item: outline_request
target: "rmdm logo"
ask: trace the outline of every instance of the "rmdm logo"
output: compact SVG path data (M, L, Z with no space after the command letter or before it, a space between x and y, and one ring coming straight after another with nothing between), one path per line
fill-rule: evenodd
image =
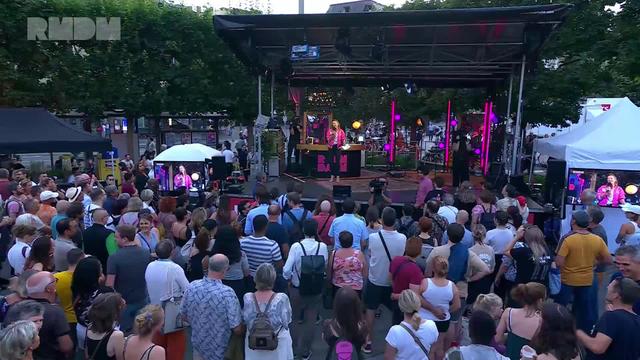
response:
M96 40L105 41L113 41L121 39L121 19L118 17L105 18L107 17L98 17L94 20L86 17L50 17L47 19L39 17L29 17L27 20L27 34L28 40L46 40L50 41L73 40L89 40L95 37Z

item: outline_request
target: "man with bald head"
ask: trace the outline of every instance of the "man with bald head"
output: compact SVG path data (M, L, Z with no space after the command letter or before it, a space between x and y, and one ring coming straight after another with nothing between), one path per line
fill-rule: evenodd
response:
M95 209L92 214L93 223L91 226L84 230L83 235L84 249L86 254L95 256L102 263L103 271L106 271L107 261L109 256L117 251L117 245L114 232L106 227L109 220L109 215L107 211L103 209Z
M55 304L56 300L56 280L52 274L48 272L38 272L30 277L26 283L28 299L41 303L44 307L43 322L41 330L39 331L40 341L40 345L34 352L34 359L63 359L68 357L73 351L74 346L70 333L71 330L68 323L63 309L59 306Z
M181 306L181 312L190 324L192 329L191 341L193 346L194 359L204 359L208 360L223 359L232 331L237 335L242 335L242 320L240 304L233 289L223 284L222 281L229 266L229 260L224 254L214 254L209 260L207 276L190 284L184 294Z
M288 255L290 246L289 241L289 235L284 225L280 224L279 221L281 217L281 209L279 205L270 205L268 208L268 218L269 222L267 226L266 234L265 235L266 237L275 241L279 244L282 255L286 259Z

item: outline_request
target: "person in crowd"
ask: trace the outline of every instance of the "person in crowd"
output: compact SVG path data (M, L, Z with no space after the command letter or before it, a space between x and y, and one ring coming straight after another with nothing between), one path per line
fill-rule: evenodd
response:
M126 209L128 205L129 195L127 194L120 194L114 206L112 215L113 221L112 225L107 224L107 227L111 230L115 232L115 228L119 225L119 222Z
M290 243L289 234L287 230L283 224L280 224L282 217L281 209L279 205L270 205L268 208L268 218L269 222L267 228L265 236L270 239L274 240L279 244L282 254L285 259L288 257L290 247Z
M191 341L194 353L194 359L213 360L222 360L232 333L239 336L243 334L242 318L240 305L236 295L232 289L221 282L229 266L229 260L224 254L215 254L209 258L207 276L190 284L185 292L181 305L181 312L191 326Z
M634 281L640 285L640 248L626 245L618 248L615 253L615 264L619 271L613 275L613 279L621 275ZM634 304L633 310L636 314L640 314L640 300Z
M63 219L57 223L58 238L54 242L54 257L55 271L59 272L66 271L70 265L67 262L67 253L71 250L77 248L77 247L72 240L75 236L76 232L80 230L76 219Z
M44 319L44 313L45 309L44 305L34 300L22 300L18 302L10 305L5 317L2 322L0 327L5 327L18 321L28 320L33 322L38 330L41 330ZM26 288L25 290L25 299L26 297ZM26 280L25 285L26 287Z
M472 311L483 311L489 314L497 323L500 319L504 311L503 306L503 302L500 297L493 293L488 293L484 294L479 294L476 299L472 307ZM498 351L502 353L504 351Z
M23 201L24 212L16 218L15 225L26 224L34 226L39 230L40 230L46 226L44 222L37 216L37 214L40 208L40 204L39 200L32 198L28 198Z
M597 193L596 200L598 201L598 205L603 206L611 206L616 207L625 204L625 197L626 197L624 189L619 185L617 177L613 174L609 174L607 177L607 183L601 186L597 189Z
M586 210L590 218L589 231L594 234L602 238L608 246L608 238L605 229L601 223L604 219L604 214L600 207L596 206L588 206Z
M259 202L259 199L257 195L258 189L262 189L262 187L267 194L268 192L266 189L266 185L268 181L267 176L264 172L257 172L255 175L256 182L254 186L252 194L253 194L254 199L258 200Z
M353 235L347 231L340 232L338 239L341 247L330 254L328 262L329 266L328 277L333 286L334 295L341 287L350 287L360 295L364 285L364 279L367 278L368 270L368 266L364 254L360 251L352 248L353 242Z
M547 247L543 232L535 225L524 224L519 228L516 236L508 246L505 252L505 256L510 257L513 261L516 271L515 284L523 284L531 282L537 282L544 285L548 284L548 274L553 260L550 252Z
M363 221L354 216L356 204L350 197L344 200L342 205L343 215L335 218L330 227L328 234L336 249L340 248L339 245L335 240L342 231L349 231L353 237L353 248L357 250L362 250L366 247L369 234L367 227Z
M31 269L38 271L54 271L54 242L49 236L40 236L33 241L31 249L25 263L23 271Z
M80 249L74 248L66 253L66 261L68 265L68 269L54 274L56 281L55 285L60 305L64 310L66 318L72 330L75 329L77 321L73 306L73 297L71 287L74 272L79 261L85 257L84 252Z
M39 335L39 330L33 322L27 320L24 320L13 323L0 331L0 357L4 360L29 360L34 359L36 350L38 349L41 343L41 339Z
M304 236L302 228L304 221L312 218L312 212L305 209L301 201L300 194L293 192L287 195L289 209L282 213L282 224L288 232L291 243L292 242L301 240Z
M253 226L254 218L260 215L268 216L268 208L271 203L270 195L267 190L263 187L259 187L255 195L258 203L258 206L250 210L247 215L245 224L244 229L244 233L248 236L254 234L254 230Z
M547 295L547 291L545 286L540 283L519 284L511 290L511 297L523 308L507 308L502 315L498 327L498 331L495 338L497 343L506 343L506 354L510 359L515 360L520 359L520 349L525 345L529 345L531 340L538 330L541 320L540 311Z
M423 320L419 314L421 307L421 299L416 293L408 289L404 289L398 296L398 306L403 315L402 321L398 324L391 327L385 337L386 345L384 356L385 359L402 359L406 360L415 359L428 360L431 347L438 340L438 330L433 320Z
M1 198L6 200L7 199L12 195L10 190L9 189L10 182L9 177L9 172L8 170L4 168L0 168L0 196Z
M582 330L576 331L578 339L590 353L588 358L599 359L615 359L628 360L640 358L640 344L637 340L637 335L640 331L640 316L634 312L633 307L640 299L640 285L630 279L620 276L608 285L606 299L608 307L596 324L590 336Z
M529 214L529 209L526 198L526 197L521 195L516 197L517 202L516 206L520 216L521 216L523 223L527 223L528 222Z
M471 339L471 344L457 348L453 348L445 354L444 360L456 360L460 359L467 360L509 360L509 358L502 355L492 346L493 337L496 333L496 325L491 315L481 310L472 313L469 319L469 335Z
M458 143L457 149L454 150L452 156L452 187L458 187L461 183L468 182L469 178L470 156L470 152L467 147L465 139L461 139Z
M73 352L73 341L69 334L70 330L69 325L66 319L64 310L56 303L57 297L55 284L56 280L50 272L43 271L34 274L28 279L26 284L28 299L41 303L44 307L43 322L41 330L39 331L40 341L40 347L34 351L35 359L64 359Z
M427 203L432 200L440 202L442 201L446 192L443 188L445 184L444 178L440 176L435 176L433 179L433 183L434 187L433 190L429 191L425 197L424 202Z
M364 353L371 353L372 349L372 345L371 341L376 311L382 303L390 310L392 310L391 298L392 288L392 283L389 274L389 267L394 257L403 255L406 247L406 236L400 233L395 230L396 217L396 213L394 209L387 207L382 212L383 229L369 236L370 264L368 275L363 298L367 309L366 316L369 334L367 342L362 349Z
M119 225L129 225L134 227L138 227L139 218L138 216L143 207L142 200L138 197L133 197L128 200L128 205L120 219Z
M517 191L514 186L510 184L506 184L503 188L501 192L503 198L496 202L496 206L497 210L506 212L509 207L514 206L518 207L518 203L516 199L517 195Z
M413 218L415 209L413 204L405 204L402 209L402 214L403 216L399 219L397 228L399 232L403 234L408 238L416 236L419 232L419 225L417 221Z
M192 236L192 233L188 225L190 220L190 216L188 212L185 208L180 207L175 210L175 217L176 221L172 224L170 230L171 236L175 242L178 247L183 247Z
M111 215L113 214L113 210L119 194L117 186L115 184L113 185L108 185L104 188L105 194L105 199L102 207Z
M317 295L310 295L302 294L300 290L301 282L300 271L302 264L302 257L313 254L323 256L326 264L328 259L328 252L326 244L319 242L316 238L318 230L318 225L316 221L312 219L304 220L303 229L304 239L293 244L286 262L283 269L283 275L286 280L290 280L291 286L289 290L294 313L299 314L304 310L304 318L300 330L300 336L293 336L296 341L295 345L295 353L302 358L307 359L311 357L311 345L313 337L313 327L315 320L322 305L322 296L320 291ZM293 193L288 195L290 203Z
M53 217L57 214L56 205L57 201L58 193L50 191L43 191L40 195L40 201L41 205L36 215L46 226L50 227L51 221Z
M150 189L143 189L140 193L140 199L141 199L143 203L142 205L142 209L147 209L150 213L155 215L156 213L155 209L151 205L153 201L154 195L153 191Z
M276 201L278 206L283 210L285 210L288 206L288 201L287 194L291 192L295 192L295 184L293 181L289 181L286 185L285 193L282 194L278 196Z
M458 213L459 209L454 206L455 200L454 195L448 193L443 195L442 201L437 213L441 216L445 218L449 224L456 222L456 217Z
M243 306L243 295L247 292L245 279L250 275L249 265L247 255L241 249L240 243L237 232L232 226L226 225L222 225L218 230L216 234L216 240L213 246L211 253L216 254L224 254L229 260L230 264L222 280L223 284L233 289L240 302L240 305Z
M159 243L160 237L158 230L153 226L153 215L150 213L140 213L138 216L138 231L136 234L135 239L143 249L153 252L158 243Z
M495 228L495 216L497 209L494 204L496 200L495 195L491 192L487 190L483 190L478 197L477 205L474 206L471 212L472 214L472 227L478 224L483 224L488 232Z
M574 234L567 237L562 243L555 259L556 264L561 271L561 279L562 283L561 290L556 299L559 304L567 305L573 297L572 311L577 321L577 326L584 331L589 331L595 323L597 315L597 303L595 294L591 291L594 278L593 268L597 263L608 264L612 262L608 248L601 238L592 234L588 230L590 220L588 214L581 210L573 213L571 223Z
M205 269L206 265L203 265L203 259L211 254L210 252L212 240L209 230L203 227L198 232L198 234L194 240L188 262L189 266L188 265L187 277L189 282L201 279L205 274Z
M108 258L105 285L113 288L122 295L127 304L125 309L123 310L120 322L120 327L125 333L130 331L133 326L133 321L137 312L146 305L148 301L145 277L145 271L150 260L149 251L141 248L135 241L136 228L129 225L119 225L116 232L116 238L120 249Z
M458 209L467 211L468 214L472 214L472 210L478 203L476 193L472 184L470 181L463 181L460 185L457 192L455 196L455 201L454 206ZM471 217L468 222L465 226L470 228L471 222Z
M366 227L368 234L376 233L382 229L382 224L380 218L380 210L374 206L368 207L365 215Z
M514 238L514 233L506 227L509 220L508 214L504 211L499 210L495 214L494 222L495 228L491 230L487 231L485 243L493 248L495 259L495 265L493 273L493 281L498 283L497 284L495 291L499 296L503 297L508 290L507 284L497 275L501 267L504 254L507 248ZM502 287L498 286L502 283Z
M348 353L343 355L348 359L356 357L360 358L361 352L361 348L364 344L366 339L366 324L362 316L362 309L359 295L356 291L349 287L343 287L336 292L333 303L333 319L326 319L323 323L322 336L329 348L329 354L334 354L337 356L327 356L332 360L337 359L344 352ZM342 343L341 346L347 345L346 351L342 348L338 349L338 343ZM347 357L349 350L354 357ZM337 354L340 350L340 355Z
M189 284L182 268L171 260L171 255L174 249L173 243L168 240L162 240L156 246L154 251L158 259L150 263L147 267L145 273L145 280L149 296L149 303L153 305L162 305L166 300L182 298L185 291ZM160 333L154 334L153 342L165 348L167 360L182 360L186 349L186 333L185 329L165 334Z
M429 218L424 216L419 219L419 225L420 233L416 236L422 241L422 248L421 255L417 258L416 262L423 272L426 268L426 262L429 255L433 248L438 245L437 241L430 235L433 225L433 221Z
M430 235L433 237L438 244L443 244L444 236L446 232L447 227L449 223L444 217L438 214L440 206L440 202L435 200L430 200L426 202L424 216L432 220L432 227Z
M404 256L396 256L391 262L389 268L389 272L391 276L392 284L392 289L391 298L393 302L393 317L392 324L399 325L403 318L403 314L398 305L398 301L402 292L405 290L410 289L410 285L418 286L422 283L424 271L416 264L416 259L422 254L422 243L420 239L416 237L411 237L406 242Z
M465 231L461 244L469 248L474 245L473 235L471 231L465 227L465 226L469 219L469 214L464 210L460 210L456 215L454 224L455 223L463 226ZM448 240L446 232L442 238ZM445 241L443 240L443 242L447 242Z
M458 288L455 286L454 282L447 279L449 272L449 263L445 257L439 256L435 256L430 262L430 269L433 276L422 280L420 286L410 285L411 289L421 297L421 307L418 312L422 318L434 321L439 334L435 342L432 347L432 352L435 359L441 359L450 342L449 332L451 320L451 314L457 311L461 306L461 299Z
M239 215L231 208L229 196L225 195L219 196L219 203L215 213L212 214L211 218L215 220L220 225L230 225L236 222Z
M293 359L293 343L289 329L289 325L292 320L292 311L289 299L285 293L277 293L273 291L276 278L276 270L271 264L265 263L258 267L255 279L256 291L252 293L248 293L244 295L243 320L247 329L252 329L259 311L265 314L269 320L272 327L277 331L278 345L276 349L272 350L253 350L248 346L249 342L249 331L245 343L245 359L249 360L260 359L289 360Z
M516 234L517 230L524 222L524 220L517 206L511 206L507 209L507 213L509 218L508 222L507 227L514 235Z
M75 186L80 188L83 195L82 199L83 209L87 209L87 208L91 203L90 194L93 189L94 184L96 184L97 180L95 176L83 173L75 177Z
M144 163L140 163L142 164L138 164L137 168L132 172L134 176L134 186L138 195L145 189L147 182L149 179L148 172L150 171L146 168ZM191 178L187 175L190 182ZM175 185L178 182L174 182Z
M224 149L222 152L223 157L224 155L225 160L226 170L226 175L230 177L233 170L233 167L235 158L235 154L231 149L231 144L229 141L225 141L224 144Z
M106 227L109 217L108 212L104 209L96 209L93 213L93 222L91 226L83 231L83 240L84 250L87 255L95 256L101 262L103 269L107 269L107 261L108 257L116 252L117 248L117 242L115 236L115 232Z
M65 195L65 196L70 203L80 203L83 209L84 209L83 203L85 196L83 192L81 187L71 187L66 190Z
M164 238L171 240L173 240L173 234L171 230L173 223L177 222L176 216L174 214L176 207L176 201L175 197L165 196L167 197L161 197L159 201L158 213L157 220L159 229L161 226L161 235L164 234Z
M146 305L135 317L134 330L134 334L127 337L124 341L122 353L123 360L162 360L167 358L166 353L164 348L152 342L154 335L160 333L164 324L164 312L161 306L157 305Z
M71 203L68 208L66 214L66 218L71 219L76 219L75 223L79 226L83 223L84 213L84 209L82 203ZM82 231L76 231L72 239L76 246L82 246ZM55 233L57 237L59 235L56 228Z
M5 202L3 205L4 209L6 209L6 216L8 216L15 221L17 217L25 212L23 204L23 201L26 200L26 196L24 195L22 187L14 180L8 184L8 189L12 195L6 199L3 198Z
M469 249L474 253L486 264L492 274L495 267L495 257L493 248L485 243L486 233L485 227L481 224L476 224L473 230L474 245ZM467 304L473 304L478 296L481 294L486 294L490 293L492 282L492 277L488 275L475 282L469 282L468 287L468 291Z
M124 347L124 333L117 329L118 320L125 304L120 294L116 293L106 293L97 296L89 310L87 316L89 323L89 327L86 336L86 348L84 354L85 358L94 359L116 359L123 353Z
M447 234L449 241L447 244L434 248L429 255L425 275L430 276L433 274L433 260L436 256L440 256L448 260L448 273L447 278L453 282L456 286L460 303L465 305L468 294L468 282L478 281L490 273L488 266L474 253L465 246L460 244L464 235L464 227L459 224L450 224L447 229ZM463 310L461 305L457 310L451 313L451 321L452 325L448 338L454 337L457 341L461 333L461 326L460 321Z
M106 196L103 190L99 188L91 190L88 195L91 201L89 205L84 208L84 215L83 224L85 229L90 227L92 224L92 215L95 210L103 208L103 204L106 198Z
M282 268L283 264L283 260L280 249L276 241L268 238L265 236L268 224L268 220L266 216L262 215L258 215L253 218L252 233L254 234L243 238L240 242L241 248L246 254L248 260L251 276L254 277L258 266L263 263L271 263L277 268Z
M53 238L57 238L57 230L56 228L57 222L67 217L67 212L70 206L69 201L65 200L59 200L56 204L56 215L51 218L50 224L51 232Z
M334 245L331 238L328 234L332 224L336 217L336 210L332 200L328 199L321 200L319 199L316 205L315 210L313 214L313 219L317 222L319 226L318 231L318 236L320 240L328 246L331 247Z
M7 255L7 259L12 269L14 274L19 275L24 271L26 261L30 254L33 243L36 237L37 230L34 226L28 225L14 225L12 228L12 233L15 238L15 242L8 251Z
M625 204L621 208L625 215L628 221L622 224L616 238L616 243L624 245L640 246L640 206L636 205Z
M574 319L570 312L563 306L556 303L547 303L542 307L541 316L541 324L539 329L532 341L532 347L537 353L536 360L580 360L576 332L576 324Z
M596 197L597 199L597 193L593 190L589 189L585 189L580 195L580 204L584 207L592 206L597 204Z
M421 170L421 178L416 195L415 208L423 208L424 206L426 197L429 192L433 190L433 183L432 178L434 173L433 169L432 169L425 165Z
M130 195L132 197L137 196L138 194L136 187L134 185L134 174L130 172L125 172L123 176L123 180L124 180L121 187L121 193Z
M103 293L114 292L113 288L101 285L104 281L103 271L99 260L92 256L90 256L80 260L73 274L71 285L71 290L73 298L73 307L77 320L76 331L77 345L80 350L84 350L85 338L88 324L87 313L91 305L97 296Z

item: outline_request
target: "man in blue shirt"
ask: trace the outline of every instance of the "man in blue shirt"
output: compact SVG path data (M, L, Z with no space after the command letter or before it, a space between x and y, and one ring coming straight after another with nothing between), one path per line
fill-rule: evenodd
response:
M282 224L289 234L289 238L292 243L304 239L302 224L304 220L312 218L312 213L303 207L300 194L296 192L291 192L287 194L289 209L282 214Z
M268 216L268 208L271 203L271 196L267 189L263 186L259 186L256 190L256 198L259 204L259 206L249 211L246 221L244 229L245 235L249 236L254 233L253 224L253 220L256 216L261 215Z
M353 236L353 249L361 250L365 247L369 235L365 223L354 215L354 211L356 206L355 201L350 198L344 200L342 205L343 215L334 220L329 230L328 234L335 246L335 250L339 249L340 247L339 241L336 241L339 235L343 231L349 231Z

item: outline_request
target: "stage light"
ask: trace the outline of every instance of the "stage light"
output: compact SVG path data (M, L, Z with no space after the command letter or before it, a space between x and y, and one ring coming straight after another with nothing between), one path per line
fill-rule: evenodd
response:
M191 179L195 182L200 180L200 174L197 172L195 172L191 174Z
M395 117L395 121L399 121L401 120L401 116L400 114L396 114Z
M499 122L499 118L494 114L496 113L491 112L490 117L490 119L492 123L497 124Z
M630 184L625 187L625 192L629 195L634 195L639 192L638 191L639 189L637 185L633 184Z
M481 149L476 148L474 151L474 152L476 155L480 155L481 153Z
M424 126L423 124L423 120L421 118L417 118L416 123L416 125L420 127Z
M359 135L357 139L358 142L364 142L364 137L363 135Z
M360 121L357 120L352 123L352 125L353 129L357 130L360 129L360 128L362 124Z
M438 147L441 149L444 149L445 148L445 144L443 143L439 143Z
M387 144L385 144L383 148L385 152L386 151L389 152L391 148L391 146L388 142Z
M450 123L452 127L456 127L457 125L457 120L453 119L455 120L451 120L451 123Z

